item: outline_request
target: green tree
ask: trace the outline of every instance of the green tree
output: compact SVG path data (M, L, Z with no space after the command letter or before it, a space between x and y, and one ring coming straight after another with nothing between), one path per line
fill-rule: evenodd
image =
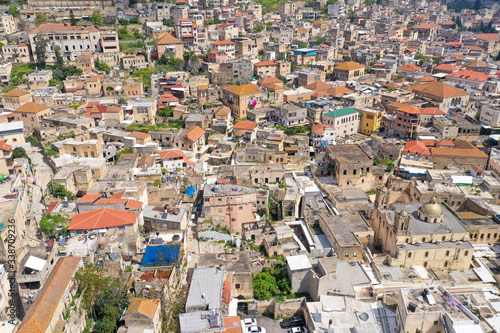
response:
M12 152L12 157L15 158L29 158L25 149L21 147L16 147Z
M90 312L93 302L96 298L98 294L102 291L107 284L108 281L106 277L104 276L105 270L92 264L86 266L79 269L76 273L74 278L78 286L78 291L82 296L82 304L85 309Z
M318 37L316 40L316 44L319 45L324 43L325 39L324 37Z
M38 13L36 16L35 21L35 25L38 26L47 22L48 20L48 18L46 14L42 13Z
M55 64L57 68L61 68L64 67L64 60L61 54L61 50L59 46L54 44L53 47L55 53L55 57L56 59Z
M36 57L37 65L40 69L44 69L46 65L46 52L47 44L48 44L47 40L38 35L35 40L35 53Z
M96 10L94 10L91 16L91 21L96 25L101 25L103 24L103 20L100 11Z
M72 198L72 193L67 190L64 185L56 183L52 183L50 186L50 193L53 197L62 199L66 198L69 200L73 199Z
M103 71L107 74L109 74L111 70L110 66L104 62L98 62L98 66L96 66L100 69L99 70Z
M77 24L77 20L74 13L72 9L70 11L70 21L72 26L76 26Z
M15 4L11 4L8 12L10 12L8 13L14 17L18 17L20 16L20 12L16 5Z

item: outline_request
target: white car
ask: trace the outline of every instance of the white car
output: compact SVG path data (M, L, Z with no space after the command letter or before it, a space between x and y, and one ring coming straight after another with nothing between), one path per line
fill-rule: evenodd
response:
M289 330L289 333L308 333L308 332L307 328L303 327L294 327Z
M247 333L250 327L258 325L256 319L252 318L241 319L241 323L242 327L244 333L246 328Z
M266 332L265 328L256 326L252 326L247 329L247 333L266 333Z

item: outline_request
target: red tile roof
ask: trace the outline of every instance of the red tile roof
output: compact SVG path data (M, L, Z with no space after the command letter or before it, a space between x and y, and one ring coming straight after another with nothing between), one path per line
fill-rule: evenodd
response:
M99 199L104 195L101 194L87 194L81 198L76 202L81 203L87 203L94 202Z
M105 208L93 211L76 215L73 218L67 230L91 230L100 229L123 226L132 225L137 221L138 213Z
M255 62L254 67L274 66L276 66L279 64L273 61L262 61L260 62L256 63Z
M456 146L454 142L450 140L440 140L442 141L438 141L437 144L439 146L445 146L454 147Z
M440 115L444 115L447 113L435 107L429 107L421 109L421 114L425 114Z
M436 65L435 69L449 71L457 71L458 69L457 67L450 64L441 64L437 66Z
M131 199L129 199L126 205L126 208L133 209L138 209L142 208L143 203L142 202Z
M324 134L325 132L325 128L329 128L332 129L332 127L328 125L324 124L315 124L311 129L313 133L318 134Z
M427 156L431 155L430 151L422 141L408 141L405 146L403 151L405 152L412 153L417 153L421 155L425 155Z
M421 69L421 68L413 64L409 63L410 64L407 64L398 68L398 70L402 71L413 72L420 71Z
M195 142L203 136L206 132L205 130L198 126L195 127L187 132L188 133L184 134L184 137L186 137L193 142Z
M447 75L447 77L464 79L465 80L475 81L479 82L483 82L492 76L480 72L469 70L461 70L463 71L458 71Z
M257 123L249 121L241 121L237 123L236 123L233 128L239 130L253 131L257 126Z
M160 159L165 160L177 158L183 158L185 164L195 165L195 163L191 161L189 161L185 154L182 151L178 150L173 150L169 151L159 151Z
M17 333L44 333L50 330L50 324L63 297L70 284L72 279L78 268L81 262L81 257L75 256L71 257L63 257L59 258L48 278L45 282L43 287L36 298L33 304L31 305L19 327Z

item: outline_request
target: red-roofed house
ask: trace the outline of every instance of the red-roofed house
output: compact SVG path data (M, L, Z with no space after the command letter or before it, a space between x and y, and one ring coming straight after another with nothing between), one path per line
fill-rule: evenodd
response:
M247 142L252 142L256 139L256 135L257 123L249 121L241 121L237 123L236 123L233 128L234 134L235 139L239 141L241 139L242 139Z
M205 133L207 132L200 127L197 126L189 130L181 132L175 143L176 148L186 150L193 151L196 155L201 147L205 145Z
M421 141L408 141L405 145L403 152L406 153L407 158L410 159L411 156L414 159L419 159L419 160L423 158L427 160L429 160L431 153L428 147Z
M260 61L262 62L255 63L254 66L254 76L276 76L278 69L279 64L273 61Z
M313 148L320 149L325 146L335 144L335 130L331 126L324 124L319 123L312 126L311 131L311 137Z
M459 70L460 69L455 66L450 64L441 64L435 67L434 67L432 72L433 74L442 73L450 74Z
M227 55L228 59L234 59L235 57L235 43L231 41L227 40L223 40L225 41L217 41L210 44L212 49L220 52L224 52Z
M124 211L106 208L96 210L76 215L72 219L68 228L72 235L85 233L94 230L105 229L116 232L112 230L124 230L125 233L136 233L138 230L138 226L140 223L140 214L134 212Z
M160 158L162 162L162 167L170 171L174 170L178 168L184 168L193 167L195 164L195 162L190 161L184 153L180 150L171 150L167 151L159 151Z
M410 64L407 64L398 68L397 70L397 74L403 75L406 78L413 78L417 75L421 74L421 68L413 64L409 63Z
M413 138L418 128L419 122L419 116L421 113L420 109L416 107L410 105L406 105L396 110L395 133L404 138Z
M468 85L473 88L481 90L484 86L486 82L491 76L487 74L475 71L469 70L463 70L461 71L454 72L446 76L447 80L458 83L464 85Z
M180 40L185 45L192 45L198 43L198 32L197 25L187 18L179 19L175 22L175 32L176 38Z

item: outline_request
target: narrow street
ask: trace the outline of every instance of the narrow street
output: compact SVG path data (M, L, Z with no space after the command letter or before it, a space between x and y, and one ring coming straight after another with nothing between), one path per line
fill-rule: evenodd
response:
M40 246L40 241L37 241L38 225L43 216L44 210L44 206L42 202L42 195L51 179L53 174L52 170L49 165L45 162L41 150L36 150L34 149L31 158L34 165L35 175L32 176L36 180L36 184L33 184L33 180L30 180L28 187L30 195L30 201L29 210L26 215L31 221L29 227L30 245L36 246Z

